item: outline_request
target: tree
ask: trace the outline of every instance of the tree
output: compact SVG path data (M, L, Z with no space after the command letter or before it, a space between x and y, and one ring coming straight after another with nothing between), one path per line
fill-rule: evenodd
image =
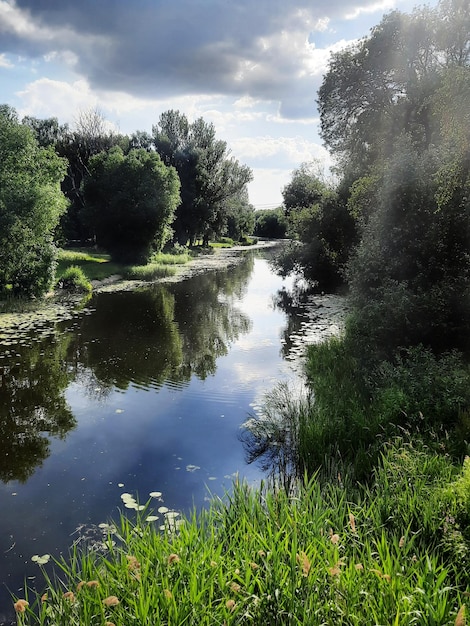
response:
M356 353L369 360L391 359L402 350L421 344L438 354L453 347L468 348L470 293L470 221L469 217L470 161L469 109L470 85L469 67L470 27L467 5L459 0L441 0L436 10L418 9L408 16L392 11L369 35L355 46L333 56L319 94L323 139L342 164L343 188L349 189L346 205L358 229L358 245L348 264L348 277L353 312L348 335L355 343Z
M333 187L320 178L317 167L311 164L303 164L293 173L291 182L283 189L284 204L288 226L288 234L295 242L285 248L279 259L279 267L283 273L302 272L305 277L315 283L322 289L335 289L344 282L343 271L355 238L355 228L354 221L343 200Z
M279 207L275 209L269 209L259 210L255 212L255 221L254 234L260 237L276 239L281 239L286 236L287 224L284 211L282 207Z
M89 162L92 157L103 151L108 151L115 146L120 146L125 153L129 149L129 138L112 131L99 109L90 109L79 113L73 131L67 128L60 135L55 145L56 152L68 160L67 173L62 185L63 191L70 202L68 211L61 220L61 237L66 240L79 240L84 242L90 239L92 234L88 229L83 218L84 203L83 190L83 182L88 173Z
M470 269L470 226L468 192L470 188L468 177L453 187L453 193L443 206L439 207L443 189L438 173L443 167L444 151L419 151L405 137L399 145L400 150L388 160L374 189L375 210L363 226L361 241L349 265L349 277L351 300L355 313L351 330L358 349L366 359L390 359L400 348L421 345L430 348L437 354L450 349L469 347Z
M170 110L161 115L158 125L153 126L154 147L167 165L172 165L177 169L181 183L181 203L178 207L173 226L178 243L186 244L189 239L191 245L198 236L203 236L206 242L212 234L221 234L226 220L227 200L242 192L246 185L252 178L251 170L231 157L226 142L216 139L214 126L199 118L190 124L186 117L178 111Z
M325 143L340 160L342 165L361 171L380 158L384 158L392 152L396 138L404 132L412 134L414 140L424 147L430 145L433 137L433 127L429 104L429 96L435 88L438 79L439 57L436 47L435 21L428 9L417 10L410 16L395 11L385 16L380 24L373 29L370 36L348 48L332 55L329 67L318 94L322 137Z
M40 119L30 116L25 116L22 120L22 124L28 126L33 132L38 143L42 147L46 147L51 146L55 148L56 144L69 132L68 125L59 125L58 119L54 117L45 119Z
M30 128L19 123L16 112L8 107L3 107L0 111L0 290L10 289L14 294L41 295L47 291L53 282L56 259L56 249L52 240L52 234L58 223L61 215L66 210L67 202L60 189L60 183L66 172L66 161L57 156L52 148L40 148Z
M319 169L316 163L302 163L299 168L293 171L291 180L282 190L283 200L283 204L287 217L294 211L312 206L318 203L324 195L327 188L326 183L322 180Z
M226 222L223 232L229 237L236 241L242 241L248 236L253 234L255 225L255 212L254 208L249 202L248 193L245 186L241 192L231 197L226 201L223 213L226 217Z
M89 163L89 174L85 180L84 193L86 205L85 217L96 238L97 243L105 248L115 260L128 263L147 263L152 252L161 250L166 240L175 209L179 201L179 180L174 168L165 166L158 154L148 152L144 149L132 150L126 156L119 147L114 147L108 152L103 152L93 157Z

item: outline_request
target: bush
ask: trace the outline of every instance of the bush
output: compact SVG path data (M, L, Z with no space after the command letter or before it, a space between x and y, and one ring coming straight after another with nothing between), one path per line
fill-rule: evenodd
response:
M92 291L92 286L90 282L86 277L82 269L77 266L71 266L66 269L58 283L59 288L71 291L89 293Z

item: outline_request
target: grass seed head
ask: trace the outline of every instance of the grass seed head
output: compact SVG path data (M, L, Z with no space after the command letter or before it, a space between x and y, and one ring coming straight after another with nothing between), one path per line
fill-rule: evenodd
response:
M24 613L29 605L28 601L27 601L23 599L18 599L14 604L15 611L18 613Z

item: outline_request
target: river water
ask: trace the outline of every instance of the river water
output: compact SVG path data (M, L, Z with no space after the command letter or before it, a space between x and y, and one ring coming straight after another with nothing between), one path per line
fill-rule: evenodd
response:
M22 318L0 315L0 624L10 618L12 593L22 596L25 578L28 586L41 588L42 576L33 556L66 554L69 547L115 515L123 505L121 493L131 493L144 503L152 492L163 493L156 505L183 512L203 506L212 494L223 495L236 475L255 484L262 476L260 469L245 462L245 453L240 438L240 426L262 403L264 394L280 380L299 381L304 344L336 331L342 315L341 301L334 296L301 297L294 292L292 279L283 280L272 272L268 260L270 251L244 252L242 261L230 269L209 271L172 284L157 284L141 289L97 294L83 306L62 307Z

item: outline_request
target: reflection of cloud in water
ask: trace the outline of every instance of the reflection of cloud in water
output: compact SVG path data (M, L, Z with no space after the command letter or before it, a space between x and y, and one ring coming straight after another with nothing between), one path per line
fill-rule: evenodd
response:
M271 347L277 345L272 338L264 338L260 340L260 338L256 336L250 335L244 335L233 345L242 350L246 351L257 350L261 347Z

